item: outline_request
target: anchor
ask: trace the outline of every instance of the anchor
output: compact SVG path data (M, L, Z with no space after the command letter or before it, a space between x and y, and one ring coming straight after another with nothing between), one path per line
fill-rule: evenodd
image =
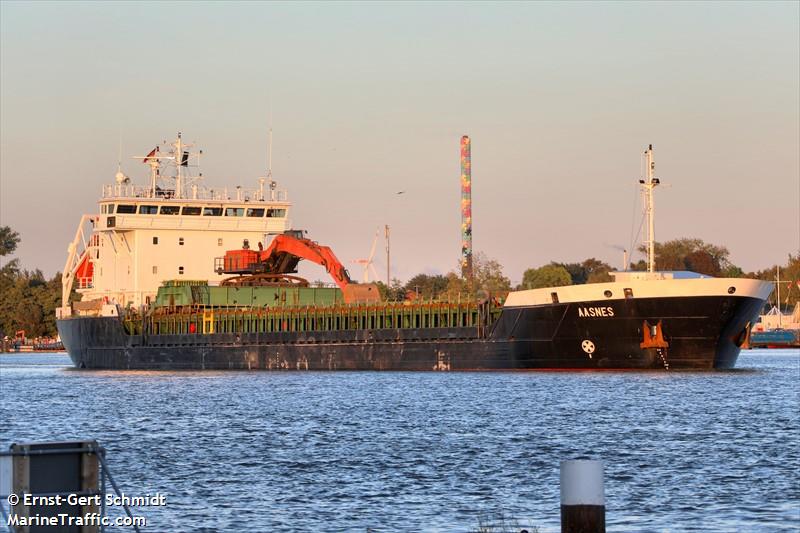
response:
M646 319L643 323L643 342L640 343L640 348L644 349L651 348L665 348L669 347L669 343L664 339L663 335L662 322L660 319L656 325L650 325Z
M734 342L737 346L743 349L751 349L751 331L752 327L751 322L747 322L746 326L742 331L736 338Z
M661 359L665 369L669 371L669 365L666 356L666 350L669 346L669 343L664 339L663 334L662 322L660 319L656 325L650 325L646 319L643 323L643 340L640 344L640 348L645 349L654 349Z

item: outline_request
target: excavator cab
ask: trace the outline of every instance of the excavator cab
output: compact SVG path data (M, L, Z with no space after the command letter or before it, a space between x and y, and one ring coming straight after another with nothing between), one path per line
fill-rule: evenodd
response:
M303 230L298 230L291 229L284 231L283 235L285 235L298 239L302 239L304 238L304 234L308 233L307 232Z

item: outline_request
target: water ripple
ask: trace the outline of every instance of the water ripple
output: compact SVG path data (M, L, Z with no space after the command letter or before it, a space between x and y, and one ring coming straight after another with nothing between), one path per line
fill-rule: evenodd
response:
M96 438L105 446L115 476L127 494L167 493L168 506L142 509L152 531L476 531L483 517L501 517L504 523L541 526L543 532L559 529L559 460L592 456L606 460L607 524L613 531L776 531L800 529L800 445L799 402L800 351L743 352L738 370L712 373L675 372L539 373L435 373L91 372L71 370L64 355L3 355L0 359L0 434L3 442Z

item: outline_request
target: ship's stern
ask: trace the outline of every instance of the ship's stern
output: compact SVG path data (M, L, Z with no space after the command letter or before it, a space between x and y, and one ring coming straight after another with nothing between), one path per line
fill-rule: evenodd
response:
M96 304L94 310L78 309L80 302L74 302L70 308L61 308L57 310L56 326L63 345L76 368L119 368L119 362L110 361L108 355L112 353L124 353L126 347L129 343L119 313L118 306L111 304Z

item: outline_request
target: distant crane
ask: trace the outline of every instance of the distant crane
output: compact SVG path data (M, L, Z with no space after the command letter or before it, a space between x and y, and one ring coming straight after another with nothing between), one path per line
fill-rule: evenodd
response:
M374 237L369 256L367 259L357 259L352 262L363 266L363 272L362 281L365 283L369 283L369 275L371 271L373 279L377 280L378 276L373 263L373 259L375 254L377 242L379 236L380 230L377 230Z

